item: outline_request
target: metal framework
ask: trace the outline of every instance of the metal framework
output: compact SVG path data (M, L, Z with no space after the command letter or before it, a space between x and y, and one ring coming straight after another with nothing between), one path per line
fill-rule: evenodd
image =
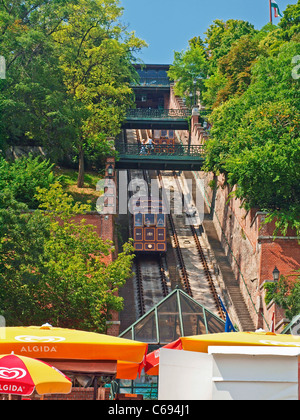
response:
M158 156L162 156L169 159L175 159L179 156L184 158L187 157L202 158L203 160L205 156L204 145L183 145L179 144L171 145L157 145L151 150L141 146L137 144L131 144L121 143L117 142L115 146L121 157L130 156L141 159L152 159Z
M191 115L191 111L182 109L156 109L139 108L133 109L128 110L126 117L127 120L187 120Z
M166 77L157 77L151 76L153 77L140 77L140 80L132 85L132 87L170 87L171 84L169 79Z
M224 332L225 328L225 321L220 318L180 289L174 289L169 295L156 305L136 322L120 334L120 337L141 341L153 345L161 346L176 340L180 337L192 335L206 334L220 332Z
M205 158L204 147L203 145L192 145L188 146L184 145L156 146L154 150L141 149L143 148L137 144L116 143L115 148L119 155L116 162L116 169L142 169L171 170L201 170L203 166Z

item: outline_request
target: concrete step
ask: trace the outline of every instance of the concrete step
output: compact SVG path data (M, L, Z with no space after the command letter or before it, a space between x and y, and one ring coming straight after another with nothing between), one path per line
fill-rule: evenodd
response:
M236 280L230 264L218 238L214 225L212 220L207 219L203 221L203 226L211 247L213 251L219 268L222 274L222 276L228 295L233 306L241 327L242 331L255 331L255 326L247 307L243 297L239 286Z

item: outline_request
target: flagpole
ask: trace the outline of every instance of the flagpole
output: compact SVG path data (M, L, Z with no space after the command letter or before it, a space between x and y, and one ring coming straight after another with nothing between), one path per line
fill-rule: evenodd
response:
M271 0L269 0L269 4L270 14L270 23L272 24L273 23L272 20L272 11Z

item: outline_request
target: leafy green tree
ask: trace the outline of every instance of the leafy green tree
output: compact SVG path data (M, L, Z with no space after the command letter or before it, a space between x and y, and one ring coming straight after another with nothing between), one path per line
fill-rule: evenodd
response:
M286 277L281 276L277 283L266 283L264 287L266 291L266 303L269 304L272 300L281 307L285 310L285 314L291 321L294 316L299 315L300 311L300 275L297 276L295 281L295 275Z
M0 191L0 312L5 318L8 325L20 325L33 322L36 320L40 320L38 316L39 310L39 305L37 301L36 289L39 282L39 278L40 274L39 270L43 262L45 245L50 236L49 229L49 219L45 218L40 211L29 212L26 205L15 200L10 190L6 188Z
M299 0L298 0L297 4L293 5L288 5L285 11L284 10L284 15L282 19L280 21L278 26L281 28L282 32L282 38L288 41L290 40L294 40L299 42L300 26L300 4Z
M72 118L72 110L69 98L63 84L62 73L59 67L58 57L55 50L55 45L51 36L64 21L65 17L66 2L58 0L17 0L11 3L5 0L0 3L0 36L1 54L6 58L6 79L0 81L0 136L2 147L21 144L43 146L50 156L57 157L70 147L68 141L75 135L71 122Z
M210 63L210 68L212 73L217 67L217 61L222 57L229 53L233 43L245 35L253 34L256 32L253 25L251 23L244 21L231 19L225 22L223 20L217 19L213 23L207 30L205 34L206 34L205 42L207 50Z
M207 73L207 64L206 55L203 43L200 37L195 37L189 41L189 46L186 51L176 52L174 54L174 61L168 73L169 77L176 82L174 89L175 93L179 96L184 97L191 106L189 94L194 95L194 91L198 92L202 92L204 85L203 81L206 77Z
M32 154L27 157L21 157L14 162L10 162L0 157L0 190L3 191L6 189L10 191L12 195L18 202L27 204L30 209L36 209L39 203L35 196L38 188L49 188L51 184L53 184L55 180L55 176L52 170L54 165L48 160L45 160L39 157L34 157Z
M246 114L238 134L237 151L232 144L230 155L224 165L227 173L229 183L236 186L235 195L246 200L247 207L260 208L282 220L278 225L285 234L288 224L300 233L300 221L297 216L300 212L300 189L299 185L300 173L300 115L295 108L289 107L287 103L283 101L278 103L268 103L260 107L255 108Z
M218 91L216 101L214 106L217 106L235 95L240 95L246 91L251 82L251 69L259 54L259 49L258 42L254 39L252 35L245 35L233 44L229 52L224 56L218 60L218 68L220 72L226 79L226 83L224 87Z
M227 100L233 95L240 94L246 89L250 82L250 68L258 53L258 42L255 38L257 32L252 25L248 22L232 19L225 22L218 19L213 22L206 32L206 37L205 41L208 60L208 72L209 78L204 82L203 96L204 104L208 109L212 109L220 105Z
M289 226L300 232L299 182L300 174L298 169L300 152L299 123L299 110L300 106L299 83L292 75L293 67L293 57L300 53L299 44L293 40L285 41L280 28L273 29L266 27L252 36L246 35L233 44L229 53L218 60L218 69L214 76L216 81L218 74L223 74L224 81L219 82L220 89L213 92L216 98L224 100L215 103L214 110L210 117L212 124L211 137L206 146L206 170L225 174L227 181L234 189L234 194L242 200L246 208L255 207L268 212L267 221L276 220L276 230L284 234ZM253 47L249 44L244 56L251 58L244 62L246 66L246 84L244 79L245 73L238 65L244 54L238 47L248 38L248 42L253 41ZM242 79L241 94L239 84ZM213 103L213 95L209 98ZM252 53L248 57L248 50ZM208 89L206 98L210 94ZM212 82L210 88L214 87Z
M74 99L75 106L78 111L79 117L74 123L77 134L72 144L79 157L78 187L83 187L84 155L86 151L95 148L100 142L105 142L104 138L114 136L119 133L121 124L125 117L126 111L133 103L134 99L130 84L134 76L133 66L131 64L133 52L146 44L132 33L128 35L118 20L123 13L117 0L79 0L69 5L68 23L61 31L57 31L52 35L59 47L59 54L60 66L64 74L64 82L69 93Z
M21 0L10 3L4 0L0 4L0 32L1 54L6 58L7 68L7 78L0 81L0 143L2 149L6 145L35 145L44 146L51 158L56 159L67 153L79 155L79 169L78 186L83 187L84 156L88 151L97 157L111 150L105 138L114 136L118 133L127 108L133 103L133 93L129 85L136 74L132 65L133 52L146 45L132 33L127 33L120 21L122 9L118 0Z
M57 326L104 332L112 310L121 311L123 299L118 296L118 289L123 286L126 280L131 274L131 265L133 257L132 247L129 243L124 245L123 252L119 253L118 258L112 262L107 258L113 248L111 242L104 242L98 235L94 226L86 224L83 220L79 222L73 217L77 214L82 214L90 208L85 205L74 203L71 197L64 193L60 184L55 184L49 189L40 189L38 195L43 211L28 212L26 206L17 202L7 190L0 193L0 308L9 325L23 325L40 324L47 321Z

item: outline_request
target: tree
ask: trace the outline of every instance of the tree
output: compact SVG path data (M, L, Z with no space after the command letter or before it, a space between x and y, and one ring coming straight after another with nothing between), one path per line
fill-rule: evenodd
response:
M133 93L129 85L136 75L131 62L133 58L133 52L146 45L132 33L128 33L119 21L122 11L118 0L26 0L17 0L11 3L4 0L0 3L0 32L1 54L5 56L7 65L7 78L0 81L0 147L20 144L44 146L49 156L56 161L60 157L76 153L79 158L79 169L78 186L83 187L84 155L90 151L94 156L112 152L105 138L115 136L119 131L127 109L133 103Z
M288 41L290 40L294 40L299 42L300 18L300 3L298 0L298 3L294 5L288 5L285 11L284 10L284 15L282 19L280 21L278 26L281 28L282 32L282 37L283 39Z
M55 180L55 176L52 170L54 165L49 160L45 160L39 157L35 157L31 154L27 157L22 157L13 162L6 161L5 159L0 157L0 190L3 191L8 189L17 202L26 204L31 209L37 208L39 204L35 196L37 191L37 187L44 188L49 188L51 184L53 184Z
M8 325L15 325L30 324L30 321L40 320L38 316L39 306L36 294L36 290L39 280L39 270L43 260L45 243L49 238L49 219L45 218L40 211L30 212L26 204L17 202L8 188L0 191L0 307L0 314L4 316Z
M218 68L221 74L226 78L226 85L218 91L216 101L214 106L217 106L235 95L241 95L246 91L251 82L251 69L259 54L259 47L257 42L252 35L245 35L233 44L229 52L224 56L218 60Z
M243 111L243 107L239 107L238 129L235 125L234 118L230 122L231 110L235 111L240 102L231 100L228 104L224 105L214 117L217 123L212 130L214 137L208 144L207 149L208 154L206 162L206 168L215 171L219 171L226 174L228 183L232 186L236 185L234 195L242 199L246 208L259 208L270 215L270 220L277 218L277 227L281 229L282 233L286 232L288 226L293 227L300 233L300 222L299 218L300 210L300 191L299 187L300 171L300 115L297 109L284 100L276 103L270 102L261 106L257 106L250 110ZM230 124L234 127L224 133L223 128ZM221 124L220 119L224 119Z
M222 20L217 19L210 26L205 33L206 35L205 42L209 60L210 62L210 70L212 74L217 67L217 61L224 56L229 52L233 43L245 35L253 34L256 32L253 25L246 21L238 20L231 19L225 22Z
M285 310L285 314L291 321L294 316L299 315L300 311L300 274L295 273L293 276L289 276L287 277L281 276L277 283L265 283L264 287L266 291L266 303L269 304L272 300L281 307ZM295 275L297 275L296 281L295 279Z
M0 136L2 147L20 145L34 145L43 146L49 155L55 158L60 157L69 147L69 141L74 135L72 120L72 110L69 98L65 89L52 35L57 30L64 20L66 11L66 3L59 0L17 0L11 3L3 0L0 4L0 34L1 54L6 58L6 79L0 81Z
M224 174L228 183L234 188L234 195L240 198L246 208L255 207L267 212L267 221L276 220L276 231L285 234L290 226L300 233L299 181L300 177L299 168L300 145L299 126L299 111L300 101L298 81L292 77L293 67L293 57L300 53L299 44L293 40L287 42L283 40L279 29L264 28L261 32L250 38L248 34L232 45L231 50L218 61L218 72L224 75L228 83L220 83L220 89L213 92L216 99L223 95L223 100L215 103L213 112L210 117L212 123L211 136L206 146L206 170ZM247 50L238 50L246 39L248 44ZM247 77L247 83L244 83L245 73ZM249 58L243 62L243 56ZM240 79L244 84L239 86ZM239 68L240 58L242 66Z
M78 222L73 218L77 214L82 214L89 209L88 206L73 202L71 197L64 193L60 184L56 183L49 189L40 189L38 195L43 211L27 212L26 206L17 202L7 193L0 195L0 253L1 257L0 266L0 309L9 325L25 325L40 324L47 321L59 326L104 332L112 310L120 311L122 307L122 298L118 297L117 291L131 274L131 265L133 257L131 244L126 244L116 260L111 262L106 258L112 250L112 244L99 238L94 226L88 225L83 221Z
M130 83L133 79L134 73L131 62L133 58L132 51L139 49L146 44L132 33L128 35L118 21L122 13L118 0L80 0L69 5L67 24L61 31L57 31L52 35L58 45L60 66L64 74L64 82L69 94L73 97L75 106L78 111L78 118L74 122L77 134L74 138L73 145L79 156L78 188L83 186L84 160L85 151L104 141L105 137L112 137L119 133L121 124L125 117L126 111L133 103L133 92L130 87Z
M206 55L203 43L200 37L195 37L189 41L189 48L185 51L174 53L174 61L169 70L168 74L170 78L176 82L174 89L175 93L180 96L186 98L189 103L190 100L189 95L194 93L194 91L202 92L204 86L203 81L207 74L207 66Z

